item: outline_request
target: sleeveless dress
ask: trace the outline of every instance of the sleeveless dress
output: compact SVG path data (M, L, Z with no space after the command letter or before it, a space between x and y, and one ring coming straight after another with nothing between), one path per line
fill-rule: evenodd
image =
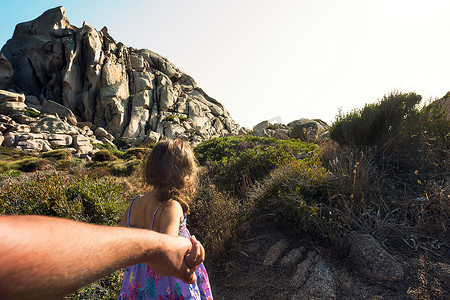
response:
M124 273L122 287L119 296L119 300L129 299L136 300L185 300L190 299L209 300L213 299L210 285L207 273L203 263L199 265L195 272L197 276L197 281L193 284L188 284L175 277L161 276L154 272L146 263L126 267ZM178 235L190 239L190 234L186 226L186 221L187 217L184 213L184 219L180 226ZM136 196L131 202L128 211L126 226L131 228L129 221L131 206L134 200L140 196ZM161 202L155 211L152 218L150 230L152 230L155 216L158 210L164 202Z

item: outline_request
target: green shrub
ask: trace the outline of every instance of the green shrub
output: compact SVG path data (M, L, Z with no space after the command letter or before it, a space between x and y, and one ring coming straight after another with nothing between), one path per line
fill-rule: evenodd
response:
M111 171L111 174L115 176L129 176L133 174L142 164L142 160L135 159L133 160L124 161L122 160L116 161L109 164L109 167Z
M38 117L42 115L42 113L38 111L31 109L27 109L23 110L24 113L31 117L37 118Z
M64 298L68 300L83 299L118 299L121 287L122 286L123 270L119 270L106 277L80 289L79 290Z
M422 173L427 171L432 172L441 171L444 175L450 168L450 122L445 115L445 111L442 106L442 102L435 101L412 114L402 122L399 134L393 143L392 150L397 156L402 163L401 168L410 171L420 169Z
M436 101L418 110L418 105L422 97L413 93L405 94L396 93L384 96L381 101L375 104L366 105L363 109L359 109L345 115L339 115L330 130L330 137L341 145L346 145L357 147L359 151L365 151L370 148L374 151L378 167L392 173L411 173L418 168L422 173L426 171L430 173L437 172L445 173L450 167L450 121L446 119L442 101Z
M339 114L336 121L332 125L330 129L330 137L334 140L343 145L351 145L359 147L372 146L383 146L392 141L393 138L397 136L401 127L402 123L407 117L416 112L417 106L421 100L421 96L414 93L403 94L401 93L392 93L382 98L379 102L372 104L367 104L364 108L355 110L346 114Z
M144 159L150 154L151 150L150 148L138 147L136 148L131 148L127 150L124 154L124 159L138 159L142 160Z
M38 175L30 180L23 179L18 181L11 182L3 186L0 192L0 214L34 214L56 216L82 221L100 224L116 225L120 220L127 204L121 197L123 187L111 179L93 180L86 176L80 177L69 177L56 174Z
M0 180L4 180L3 179L14 177L13 178L17 177L22 173L18 170L7 170L7 171L0 173Z
M52 158L58 160L69 160L73 157L72 156L71 152L66 149L60 149L56 150L45 152L40 155L43 158Z
M11 162L10 161L8 168L11 169L19 170L25 172L32 172L37 170L41 168L46 162L46 160L38 158L27 158L19 160Z
M73 172L77 170L81 170L83 168L84 162L83 160L77 158L73 158L69 160L57 160L59 161L55 162L55 166L56 170L62 171L64 170L68 170L69 172Z
M113 145L107 144L102 144L96 143L94 144L93 145L94 149L98 149L102 150L105 149L109 151L115 155L116 157L121 158L122 158L124 153L117 148L118 147Z
M214 181L220 189L225 189L237 193L244 187L252 184L257 180L261 180L267 174L278 165L294 160L305 158L316 151L316 146L312 144L308 144L299 140L280 140L250 136L242 137L224 137L212 139L204 142L195 147L194 151L199 163L209 167L215 177Z
M340 236L339 226L343 226L342 221L332 214L330 214L335 203L330 202L330 197L329 193L332 182L330 174L321 164L320 160L316 157L308 161L291 161L273 170L263 182L263 184L252 193L255 200L256 206L260 212L267 214L273 214L278 222L283 225L288 226L300 232L306 237L317 238L322 238L326 241L331 242L337 242Z
M97 162L101 162L112 161L117 160L117 157L110 151L106 149L102 149L102 150L95 152L92 158L93 161Z

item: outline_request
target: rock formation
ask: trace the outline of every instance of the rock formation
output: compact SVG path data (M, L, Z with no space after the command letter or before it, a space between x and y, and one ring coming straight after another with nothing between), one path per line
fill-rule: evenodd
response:
M253 127L253 135L261 137L269 137L277 139L300 139L304 141L314 143L318 143L329 137L329 133L328 131L329 127L324 121L320 120L312 120L303 118L298 120L293 121L286 125L281 123L271 124L266 120L261 122Z
M130 145L138 145L150 142L157 142L161 137L169 138L180 137L195 143L214 137L237 134L239 129L224 106L209 96L198 86L193 78L181 71L167 59L147 49L136 50L117 42L109 35L106 27L98 31L85 22L80 28L71 25L65 15L64 6L48 10L36 19L16 26L13 36L2 49L0 57L0 90L13 88L23 94L19 101L3 101L0 113L8 114L21 111L28 107L38 110L40 113L55 114L60 121L72 126L80 124L95 132L99 129L103 136L110 135L109 141L122 141Z

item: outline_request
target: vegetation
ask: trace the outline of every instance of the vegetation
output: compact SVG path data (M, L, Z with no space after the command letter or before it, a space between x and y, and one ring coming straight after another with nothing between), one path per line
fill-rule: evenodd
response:
M249 219L262 215L271 215L276 223L293 229L319 246L332 247L338 253L345 248L345 236L352 231L366 231L390 238L395 231L395 236L405 240L415 235L414 246L448 238L450 219L449 187L450 151L450 123L439 101L420 106L421 97L414 93L393 93L372 104L345 114L340 113L330 130L331 139L318 146L298 140L279 140L249 136L215 138L201 143L194 150L202 170L200 187L191 207L189 222L190 229L204 244L210 260L219 261L238 242L236 233ZM125 150L109 145L95 145L98 150L90 164L71 157L70 152L60 149L37 155L0 147L0 177L2 185L0 192L0 214L42 214L101 224L116 225L125 211L131 188L122 182L137 182L137 174L151 149L144 147ZM122 272L118 272L74 293L68 299L93 298L116 298L120 288ZM37 170L47 170L47 174L36 173L24 177L23 172L33 172ZM137 186L131 193L139 191Z
M126 208L126 201L121 197L123 187L110 178L106 178L100 181L94 180L86 176L63 176L57 173L51 174L37 175L31 180L19 180L5 184L0 192L0 213L17 215L28 214L34 214L54 216L67 218L75 220L99 224L112 225L116 225L120 220L121 215Z
M220 190L225 190L230 191L241 196L246 192L246 188L261 179L276 167L294 160L301 159L310 156L317 150L315 145L306 143L299 140L278 140L270 138L264 138L252 136L244 136L242 137L225 137L213 139L203 142L194 149L197 158L200 164L206 166L214 177L213 181Z
M36 214L62 217L85 222L108 225L117 225L126 209L128 202L122 195L124 186L111 178L105 178L99 181L85 176L64 176L57 173L42 175L37 175L32 179L18 180L5 184L0 191L0 214ZM121 284L123 271L120 270L70 295L67 299L117 299Z

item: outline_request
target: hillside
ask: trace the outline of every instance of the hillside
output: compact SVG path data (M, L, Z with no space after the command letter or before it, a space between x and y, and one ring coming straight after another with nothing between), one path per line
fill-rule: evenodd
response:
M81 28L69 24L63 6L48 10L34 20L17 25L13 36L2 49L0 63L0 214L37 214L57 216L95 224L116 225L133 196L146 192L139 174L144 160L158 141L168 138L180 138L190 141L201 168L201 177L197 194L191 205L188 226L204 245L207 253L205 264L209 273L215 299L450 299L450 94L426 104L421 103L422 97L415 93L392 93L347 113L340 112L331 126L320 120L299 119L288 124L271 124L265 120L249 131L236 124L222 104L205 93L190 76L180 70L167 59L147 49L137 50L114 40L105 28L98 31L85 22ZM66 299L117 299L123 272L119 271L72 294Z

